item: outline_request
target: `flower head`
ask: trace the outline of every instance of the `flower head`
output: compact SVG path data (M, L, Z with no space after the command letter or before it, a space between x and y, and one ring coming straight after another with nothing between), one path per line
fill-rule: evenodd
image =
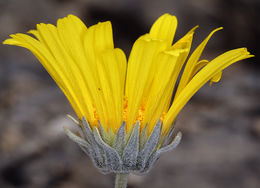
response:
M37 25L37 29L29 31L29 34L12 34L10 39L5 40L4 44L20 46L29 49L38 59L67 97L80 120L79 124L85 137L79 137L65 128L67 135L81 147L90 157L97 168L104 173L112 172L122 174L131 172L140 174L147 173L152 167L161 154L176 147L182 137L179 132L175 138L173 134L173 124L178 114L193 95L207 82L211 84L220 80L223 69L240 60L253 56L244 48L231 50L210 61L199 59L207 43L213 34L222 28L213 30L194 51L186 62L190 50L194 33L197 27L193 28L183 37L172 45L177 25L176 17L165 13L155 22L148 33L138 38L132 48L128 62L123 51L114 47L111 23L109 21L100 23L87 28L81 20L75 16L71 15L57 21L57 26L42 23ZM181 82L176 84L179 77Z
M139 120L142 130L147 124L149 135L160 118L163 124L163 135L167 134L180 111L193 95L207 82L213 83L220 80L223 69L240 60L252 57L245 48L241 48L229 51L217 57L211 61L199 59L208 41L214 33L222 28L212 31L194 51L186 62L191 46L194 33L197 27L193 28L182 38L172 45L177 25L177 20L175 16L164 14L155 22L148 33L138 38L132 48L128 62L123 51L114 47L111 22L102 22L88 28L80 19L72 15L59 19L56 26L49 24L38 24L36 30L31 30L27 32L35 37L21 33L10 35L11 39L4 40L4 44L20 46L29 49L38 59L64 93L75 111L79 119L86 118L92 128L97 126L99 121L107 131L117 132L123 122L126 122L126 128L127 132L131 131L135 123ZM180 81L177 88L175 83L180 76ZM183 68L183 73L179 76Z

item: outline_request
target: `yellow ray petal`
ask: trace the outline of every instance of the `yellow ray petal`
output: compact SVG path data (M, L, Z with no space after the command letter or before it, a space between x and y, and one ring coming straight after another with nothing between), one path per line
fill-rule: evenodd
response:
M122 50L118 49L109 50L105 51L102 55L102 59L98 65L98 70L101 86L99 92L104 95L104 99L105 107L104 112L106 116L105 122L100 122L107 128L109 127L116 133L122 123L123 119L123 110L124 82L120 79L125 76L121 74L125 72L126 65L120 65L122 64L126 64L126 59L124 54Z
M127 71L126 90L126 96L128 100L127 117L127 130L131 130L131 128L137 116L137 113L145 97L143 96L147 96L152 82L155 70L155 66L156 62L154 60L158 53L164 49L166 45L166 42L155 40L149 39L142 37L136 41L133 47L129 58Z
M70 80L67 78L63 71L59 68L55 62L56 61L43 44L38 41L35 39L27 35L23 34L14 34L16 35L11 35L12 39L8 39L3 42L3 44L15 45L23 47L29 49L37 58L45 68L58 85L63 91L66 96L67 97L78 116L81 116L83 112L80 108L80 103L75 96L75 94L72 89Z
M83 94L84 92L83 99L87 110L84 110L84 116L89 120L92 125L95 120L93 110L94 112L93 106L99 110L98 105L93 101L98 97L93 97L93 92L96 96L95 88L98 84L97 81L93 75L93 73L95 70L91 64L86 62L89 61L85 52L84 48L84 44L83 42L88 31L86 26L80 19L72 15L68 15L70 16L58 20L57 25L57 29L58 35L62 44L74 63L75 66L77 66L80 74L79 76L82 75L82 80L83 85L81 87Z
M206 66L209 62L208 60L202 60L197 63L196 64L191 74L189 80L188 78L188 83L192 78L202 67ZM221 72L217 73L210 79L210 84L211 86L213 82L219 82L221 78L222 74L222 70Z
M169 14L164 14L157 19L153 25L150 30L150 34L151 38L159 40L163 40L167 41L167 45L170 46L172 43L177 27L177 19L176 17Z
M27 33L34 35L38 40L40 38L39 34L37 30L29 30Z
M214 81L215 83L220 81L220 80L222 76L222 71L221 71L217 73L211 78L210 83L210 87L213 83Z
M106 102L105 97L106 99L105 93L101 92L100 91L101 85L101 81L98 72L98 66L101 62L101 56L104 51L111 50L114 48L111 22L107 21L108 22L101 22L93 26L89 27L88 31L87 31L83 42L87 60L86 61L89 69L86 73L87 79L89 80L88 83L90 84L92 100L97 112L98 117L99 117L101 122L106 122L107 122L109 117L107 116L106 109ZM105 123L104 124L104 126L108 126Z
M176 92L175 97L177 97L182 90L186 85L187 84L195 66L199 59L207 43L213 34L217 31L222 29L222 27L221 27L212 31L208 36L195 50L190 57L186 65L184 70L179 84Z
M156 57L155 61L160 62L157 66L157 69L155 73L154 78L152 85L150 89L150 93L147 98L146 106L142 123L142 127L144 127L147 123L148 125L148 134L152 131L155 124L161 116L167 102L168 101L166 96L168 92L168 90L172 90L173 85L170 85L172 76L174 73L177 62L178 64L178 59L182 51L178 50L172 50L170 51L166 51L162 52Z
M169 88L171 88L171 90L168 90L166 96L165 96L167 100L167 105L165 105L164 113L165 112L167 112L169 108L171 101L171 100L175 86L177 79L185 61L190 51L191 46L193 38L194 33L198 26L193 27L188 33L174 44L170 49L173 50L182 50L182 53L179 54L178 62L175 67L174 74L172 74L172 78L170 80Z
M209 63L209 61L207 60L202 60L198 62L197 62L194 67L191 74L190 75L189 80L188 78L188 83L192 78L198 71Z
M240 49L231 50L219 56L213 60L208 64L192 78L192 79L181 92L174 100L172 105L169 110L169 111L165 117L164 122L163 133L166 134L177 115L184 106L193 95L208 81L215 75L227 67L236 62L253 56L244 48L240 48Z
M194 27L190 30L180 39L175 43L174 43L170 49L183 49L190 48L194 33L199 26L196 26Z
M60 36L61 34L56 27L50 24L38 24L37 29L41 38L40 39L43 44L48 48L50 52L56 60L56 61L62 69L61 69L73 82L73 89L77 98L81 101L80 107L84 113L83 114L91 123L94 122L94 117L92 104L91 103L89 104L90 99L89 98L88 90L87 90L84 78L84 74L78 62L75 61L68 52L68 48L62 40ZM64 33L68 32L67 30L63 30ZM73 38L69 39L67 40L73 40ZM83 61L80 58L79 61ZM80 119L83 117L79 117Z

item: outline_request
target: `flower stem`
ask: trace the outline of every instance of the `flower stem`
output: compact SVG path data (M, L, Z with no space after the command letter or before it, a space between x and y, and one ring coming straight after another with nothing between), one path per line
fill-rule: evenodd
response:
M116 173L115 188L126 188L127 186L127 182L128 174L126 173L118 173L117 175Z

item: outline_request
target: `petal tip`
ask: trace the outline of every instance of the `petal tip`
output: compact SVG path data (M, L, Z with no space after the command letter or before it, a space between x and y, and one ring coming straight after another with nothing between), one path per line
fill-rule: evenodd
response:
M2 43L2 44L7 45L8 45L8 40L11 40L9 39L5 39Z
M17 41L12 38L7 38L9 39L5 39L2 43L4 45L13 45L17 44ZM10 34L10 36L11 36L11 35Z

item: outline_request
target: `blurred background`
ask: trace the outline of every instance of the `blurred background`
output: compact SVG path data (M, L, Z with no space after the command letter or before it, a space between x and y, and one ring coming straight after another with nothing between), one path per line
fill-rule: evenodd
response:
M211 59L227 50L240 47L246 47L256 57L236 64L228 68L224 73L221 81L211 87L205 86L197 93L180 114L177 123L177 129L183 132L183 140L177 149L162 156L157 163L154 169L147 176L129 176L129 188L139 188L144 187L159 188L256 188L260 188L260 66L259 62L260 32L260 0L188 0L184 1L162 0L18 0L0 0L0 42L6 39L10 33L26 32L42 22L55 24L57 19L71 13L77 15L89 26L100 21L111 20L113 25L115 46L121 48L128 54L133 43L139 35L148 32L151 25L159 16L166 12L176 15L179 23L176 35L175 41L181 37L190 29L196 25L201 25L194 37L193 49L206 37L208 33L217 27L223 26L224 30L217 32L208 44L202 57ZM37 60L28 50L16 47L0 45L0 188L96 188L113 187L114 175L102 175L95 169L87 156L81 151L79 147L66 137L61 126L66 126L73 130L76 126L66 117L66 114L75 114L62 93Z

